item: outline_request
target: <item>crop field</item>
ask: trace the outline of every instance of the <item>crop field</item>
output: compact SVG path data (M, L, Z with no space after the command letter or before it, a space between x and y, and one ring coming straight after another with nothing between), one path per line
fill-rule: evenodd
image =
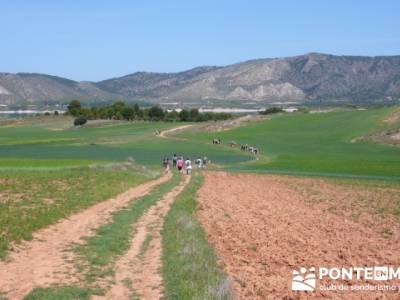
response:
M55 125L48 121L43 124L24 124L8 125L0 127L0 169L16 167L22 168L37 167L73 167L85 165L106 163L122 161L132 158L141 164L151 166L160 166L163 156L171 156L176 151L192 157L208 155L210 160L224 164L246 161L250 157L239 153L234 153L225 149L215 149L211 145L194 141L169 140L165 139L155 139L154 130L162 130L178 126L172 123L151 122L121 123L94 126L94 125L81 128L74 128L68 118L62 122L58 121Z
M0 257L4 258L5 252L13 242L24 240L31 240L33 232L73 213L106 199L135 185L142 183L148 177L141 175L133 168L123 170L121 167L110 169L101 168L91 169L85 167L77 169L42 171L28 171L24 170L0 172L1 183L0 196Z
M264 299L268 297L298 299L303 295L290 292L290 271L303 265L324 264L344 266L375 264L398 264L400 249L400 148L363 137L400 128L400 117L389 124L384 120L393 114L393 107L366 110L344 109L321 113L286 113L254 118L244 124L227 121L200 123L92 121L81 127L73 127L71 118L64 116L52 116L0 122L0 299L160 299ZM210 160L205 169L194 167L192 175L188 176L173 170L162 177L162 159L176 153L192 160L205 156ZM256 155L239 149L242 143L257 147L261 151ZM314 296L344 298L336 292L324 293L316 292ZM396 298L393 293L377 292L374 297ZM369 297L368 293L358 294L349 293L346 298ZM224 143L212 145L213 138L220 138ZM231 147L229 141L235 141L238 145Z
M383 120L391 109L372 109L370 110L357 110L310 114L280 115L275 116L270 120L255 123L223 132L213 133L185 132L181 136L185 138L201 140L205 142L211 141L216 135L226 142L233 140L240 144L247 144L257 146L265 157L249 164L234 165L231 169L238 170L295 174L318 175L336 175L340 177L352 176L393 179L400 180L400 148L366 142L351 142L356 138L381 129L386 126Z

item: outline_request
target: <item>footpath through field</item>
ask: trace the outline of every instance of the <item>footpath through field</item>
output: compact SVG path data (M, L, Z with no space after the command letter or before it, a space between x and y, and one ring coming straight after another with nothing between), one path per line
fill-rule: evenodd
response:
M159 137L164 138L169 138L168 135L175 132L189 128L193 126L194 125L185 125L181 126L166 130L160 132Z
M15 250L9 253L7 260L0 263L0 295L4 295L10 299L21 299L31 291L34 287L41 286L47 286L58 283L72 283L77 281L74 275L74 267L72 259L66 251L71 244L76 243L82 243L81 237L93 235L93 230L105 223L109 220L112 213L124 207L127 203L144 195L150 192L153 187L167 181L171 176L164 176L130 189L125 192L120 194L115 197L95 205L87 209L59 222L56 224L35 233L32 241L25 242Z
M128 300L135 296L145 299L161 299L163 290L162 283L162 278L160 272L161 267L162 243L161 231L164 223L164 219L168 212L172 203L178 194L181 193L190 180L190 176L185 176L181 183L166 194L140 218L134 226L136 233L132 241L129 250L117 261L115 271L115 283L105 296L97 296L92 299L111 299Z

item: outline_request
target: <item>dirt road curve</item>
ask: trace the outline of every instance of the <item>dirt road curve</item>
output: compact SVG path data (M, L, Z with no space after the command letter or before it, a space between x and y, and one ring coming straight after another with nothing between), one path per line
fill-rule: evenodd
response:
M307 293L291 291L292 271L301 267L343 267L400 265L400 225L388 216L381 218L378 213L372 214L368 206L374 202L399 200L399 189L391 189L387 192L371 187L335 185L319 179L312 179L265 175L228 174L220 172L210 172L205 174L205 182L199 193L200 210L197 215L204 226L210 241L215 247L227 272L235 279L234 289L240 299L302 299L306 298L333 299L398 299L398 292L334 292L316 291ZM376 285L376 280L368 283ZM354 203L353 199L361 199ZM358 213L357 218L352 215ZM346 282L355 284L360 282ZM314 197L319 192L320 196Z
M93 229L105 223L110 218L111 213L121 208L133 199L142 196L150 191L152 187L166 181L170 176L165 176L130 189L116 197L97 204L54 225L35 233L32 241L24 243L19 249L9 254L7 261L0 263L0 292L5 294L9 299L21 299L32 290L36 286L44 287L56 283L68 283L76 281L73 275L73 264L69 263L65 251L71 243L79 243L81 237L93 234Z
M127 300L132 299L132 293L142 299L161 299L163 290L162 285L162 278L160 274L162 249L161 246L161 231L165 217L171 204L175 198L183 189L190 179L190 176L186 176L180 184L168 193L142 216L135 225L136 233L131 243L131 247L125 255L120 258L116 265L115 284L104 297L95 297L92 299L112 299Z
M159 137L164 138L168 138L168 135L175 132L189 128L193 126L194 125L184 125L182 126L177 127L170 129L161 131L159 135Z

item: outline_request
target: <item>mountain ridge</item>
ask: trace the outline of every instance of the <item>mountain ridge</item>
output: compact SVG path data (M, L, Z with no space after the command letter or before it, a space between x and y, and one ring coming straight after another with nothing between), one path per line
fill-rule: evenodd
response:
M87 81L76 81L58 76L35 73L0 73L0 104L33 103L54 103L65 102L73 98L88 102L111 101L123 99L129 101L143 101L160 104L174 102L181 104L216 105L227 103L247 104L254 103L262 105L277 102L295 102L299 103L336 101L348 103L373 103L383 101L400 100L400 55L390 56L340 56L315 52L302 55L277 58L265 58L249 60L225 66L202 66L179 72L163 73L143 71L95 82Z

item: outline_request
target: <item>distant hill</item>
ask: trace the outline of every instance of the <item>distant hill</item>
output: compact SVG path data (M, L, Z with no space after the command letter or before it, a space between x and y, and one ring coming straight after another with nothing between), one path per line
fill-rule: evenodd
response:
M23 73L12 74L8 73L0 73L0 104L37 103L55 103L64 102L74 98L88 101L112 99L115 99L121 96L110 94L109 92L99 89L94 83L88 82L79 82L59 77L41 74Z
M369 103L384 101L400 100L400 56L361 57L357 56L338 56L315 53L292 57L253 60L222 67L200 67L177 73L158 73L140 72L125 76L97 82L78 82L54 76L20 73L16 74L0 73L0 103L11 104L22 102L60 102L75 98L85 101L109 101L119 99L160 103L190 103L199 105L250 104L265 104L279 102L324 102Z

